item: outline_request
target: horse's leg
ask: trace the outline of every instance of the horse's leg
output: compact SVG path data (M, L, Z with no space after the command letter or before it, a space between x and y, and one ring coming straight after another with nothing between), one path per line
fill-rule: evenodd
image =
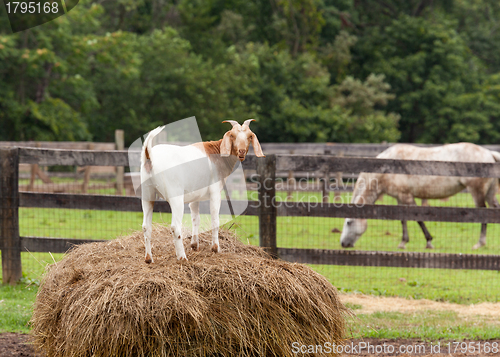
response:
M431 242L433 238L427 229L425 223L422 221L417 221L427 241L426 248L428 249L432 249L434 248Z
M432 236L429 232L424 222L422 221L417 221L425 237L427 242L426 247L428 249L432 249L434 248L431 242L432 242L433 237ZM417 205L414 198L413 199L412 197L411 202L407 203L412 206L417 206ZM425 205L429 205L427 204L427 200L422 200L422 205L424 205L424 201L425 201Z
M475 202L476 207L481 208L482 208L486 207L485 198L485 194L475 187L469 187L472 196ZM477 249L485 245L486 245L486 236L487 226L486 222L481 224L481 228L480 237L478 243L475 244L472 249Z
M491 185L490 188L487 193L486 197L486 201L488 204L489 208L500 208L500 205L496 197L496 196L498 189L498 183L495 183Z
M398 246L399 249L405 249L405 245L409 242L409 238L407 226L407 221L405 220L403 220L401 221L402 225L402 230L403 234L402 236L402 240Z
M405 245L409 242L409 237L407 225L407 221L405 220L401 220L402 226L402 239L399 245L398 246L399 249L405 249ZM406 205L410 204L409 197L405 196L401 196L396 200L398 201L398 205Z
M432 249L433 247L431 242L433 238L429 232L423 221L417 221L422 230L427 241L426 249ZM407 226L407 221L403 219L402 224L403 230L403 234L402 241L397 248L404 249L407 242L409 242L409 238ZM409 195L404 196L400 196L398 200L398 204L402 205L406 205L415 206L417 205L413 197Z

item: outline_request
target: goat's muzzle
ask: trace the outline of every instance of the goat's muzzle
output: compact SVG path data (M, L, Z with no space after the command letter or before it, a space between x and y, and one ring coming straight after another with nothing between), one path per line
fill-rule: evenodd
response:
M246 155L246 151L245 150L241 150L241 148L238 152L238 157L240 161L241 162L245 160Z

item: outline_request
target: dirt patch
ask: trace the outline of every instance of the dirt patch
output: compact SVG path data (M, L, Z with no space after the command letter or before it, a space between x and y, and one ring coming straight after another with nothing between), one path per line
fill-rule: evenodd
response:
M453 353L454 345L450 346L452 353L447 353L448 349L447 342L441 341L440 346L441 353L437 353L437 343L431 343L415 339L399 340L375 339L366 338L364 339L354 339L347 342L350 347L355 346L355 352L341 355L346 357L371 356L378 356L382 357L395 356L442 357L463 357L467 356L484 357L498 356L500 353L460 353L462 352ZM41 357L35 355L33 347L29 342L30 336L25 334L8 333L4 333L0 335L0 357ZM490 347L495 342L500 344L500 341L482 341L481 345L484 351L485 342L488 342ZM404 350L410 348L418 353L400 353L402 346ZM374 346L373 349L376 349L374 355L372 350L368 351L368 346ZM472 345L477 346L478 341L470 341ZM366 346L361 352L360 346ZM382 352L392 350L395 352ZM459 352L460 346L457 350ZM299 353L298 356L303 355Z
M486 316L496 318L500 318L500 303L492 303L486 302L478 304L466 305L442 302L438 302L425 299L414 300L396 297L381 297L357 294L340 294L341 302L360 305L362 309L356 309L355 314L370 314L376 312L401 312L405 313L414 312L420 310L447 311L453 311L462 316Z
M35 356L34 352L33 347L29 342L29 335L24 334L8 333L2 333L0 336L0 357L30 357Z

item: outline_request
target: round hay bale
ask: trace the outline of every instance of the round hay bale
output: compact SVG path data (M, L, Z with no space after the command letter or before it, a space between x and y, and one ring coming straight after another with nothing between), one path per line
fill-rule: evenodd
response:
M52 357L72 356L114 357L119 356L293 356L292 342L303 344L342 343L345 331L345 317L350 313L339 300L336 290L325 278L305 266L272 259L260 248L243 244L230 231L220 230L221 253L215 254L210 251L210 232L200 235L200 251L195 252L187 248L189 240L185 239L189 262L181 263L176 261L170 228L154 226L152 239L155 263L145 265L142 231L111 241L82 245L74 248L59 262L49 267L38 292L31 321L34 344L43 353Z

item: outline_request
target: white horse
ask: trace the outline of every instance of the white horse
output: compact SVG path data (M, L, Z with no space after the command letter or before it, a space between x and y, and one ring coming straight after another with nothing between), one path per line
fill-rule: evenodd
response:
M386 194L396 198L399 205L416 205L414 198L429 199L439 199L449 197L467 188L474 200L476 207L486 207L486 202L490 207L500 207L495 195L498 189L499 178L461 177L418 175L368 173L360 173L354 189L352 203L357 205L366 204L373 204L381 195ZM379 154L376 158L389 159L486 163L500 162L500 153L491 151L471 143L456 143L437 147L425 148L404 144L395 145ZM353 247L355 243L367 229L367 219L353 219L349 218L345 220L340 242L343 248ZM398 247L404 249L409 240L406 220L402 220L402 240ZM426 248L433 248L431 242L433 238L422 221L417 221L427 241ZM482 223L479 242L474 245L473 250L486 245L486 224Z

